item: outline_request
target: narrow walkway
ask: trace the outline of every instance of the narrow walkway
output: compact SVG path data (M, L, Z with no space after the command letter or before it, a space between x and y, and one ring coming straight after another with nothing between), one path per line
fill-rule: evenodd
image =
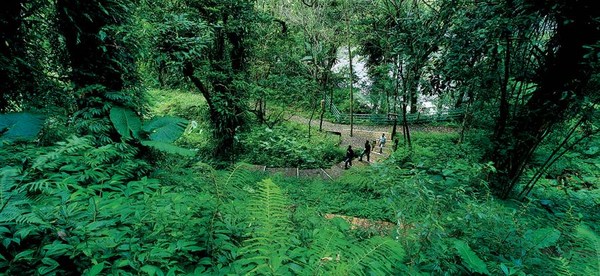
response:
M357 149L363 149L366 141L376 141L377 146L372 150L369 164L366 160L365 156L361 162L357 157L353 161L353 167L362 167L367 166L371 163L381 162L391 156L393 141L390 141L391 133L389 133L391 126L377 126L355 125L353 131L353 136L350 138L350 125L338 124L326 121L323 121L323 131L336 132L340 133L341 141L339 146L345 151L350 144L358 155L363 151ZM345 170L343 161L327 169L309 169L287 168L269 168L265 166L256 165L253 169L274 173L280 173L285 176L292 177L312 177L321 178L327 180L332 180L340 177ZM379 139L384 132L387 139L387 141L381 155L379 152ZM302 124L308 124L309 119L295 115L289 120ZM319 125L319 120L313 120L311 124L314 131L318 131Z
M352 137L350 137L350 125L334 123L327 121L323 121L323 131L336 132L341 134L341 141L339 146L345 151L350 144L357 154L361 153L358 149L363 149L366 141L376 141L376 147L372 150L369 164L364 157L362 162L357 157L353 161L353 167L362 167L385 160L392 154L392 148L394 143L391 139L391 134L392 126L380 125L354 125L352 132ZM292 177L312 177L321 178L325 180L333 180L340 177L345 170L343 161L327 169L309 169L287 168L270 168L260 165L253 166L253 169L272 173L280 173L285 176ZM438 132L451 132L456 130L448 127L439 126L411 125L411 131ZM304 117L293 115L290 120L298 123L308 125L309 119ZM387 140L384 148L381 154L379 152L379 139L383 133ZM313 131L318 131L319 127L319 121L318 118L311 121ZM402 135L402 128L398 125L398 135Z

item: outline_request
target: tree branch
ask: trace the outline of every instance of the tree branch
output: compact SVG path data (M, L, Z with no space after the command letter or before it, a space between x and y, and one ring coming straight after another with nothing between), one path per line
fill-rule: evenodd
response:
M214 110L214 106L212 100L212 98L210 92L207 87L203 84L201 80L194 75L195 68L191 62L186 62L183 69L183 73L185 77L189 78L192 82L200 91L206 100L210 110Z

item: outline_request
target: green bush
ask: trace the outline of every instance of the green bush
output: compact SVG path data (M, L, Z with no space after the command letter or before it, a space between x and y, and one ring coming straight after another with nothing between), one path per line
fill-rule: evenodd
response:
M149 91L149 104L152 108L150 113L155 116L166 116L166 115L179 117L191 120L202 121L207 110L206 102L203 96L198 93L190 92L192 91L170 90L164 90L154 89Z
M123 143L95 147L91 138L73 137L53 147L36 148L23 144L0 148L0 161L8 166L0 168L0 273L10 274L141 274L317 274L350 275L469 274L514 275L555 273L588 275L597 270L598 212L589 212L597 208L598 190L581 189L567 194L552 187L540 186L531 195L555 202L551 212L534 199L524 202L500 201L491 196L485 178L492 165L478 163L477 152L464 145L454 144L455 134L417 134L412 152L399 150L389 161L351 170L335 181L295 179L276 176L269 181L264 173L247 170L252 166L239 164L226 171L218 171L201 162L190 166L180 158L168 156L153 168L145 161L140 159L136 148ZM394 226L389 233L381 233L369 228L357 228L341 218L325 219L323 214L336 214L389 222ZM593 151L586 149L588 159L597 157Z
M95 147L91 139L73 137L55 147L43 150L38 157L27 156L30 164L22 168L6 167L0 169L0 204L4 205L0 215L0 234L3 241L0 262L0 272L10 274L57 274L80 273L127 274L160 270L181 273L198 266L206 252L203 242L207 239L206 232L196 230L208 228L212 209L215 204L214 199L205 193L176 191L171 187L161 186L158 180L144 177L150 169L146 162L136 158L137 152L135 148L123 143ZM11 163L17 161L9 156L3 158Z
M337 138L320 133L313 134L313 137L309 140L305 138L307 131L292 125L279 125L272 129L268 128L254 128L248 133L242 134L239 139L243 147L241 160L250 163L264 165L271 167L288 167L311 168L329 167L333 164L342 160L345 152L337 147Z

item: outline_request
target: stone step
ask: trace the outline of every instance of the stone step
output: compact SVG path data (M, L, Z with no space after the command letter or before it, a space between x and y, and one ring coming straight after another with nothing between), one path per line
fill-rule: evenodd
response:
M297 177L298 175L298 169L296 168L266 168L265 171L271 173L271 174L275 174L279 173L287 177Z

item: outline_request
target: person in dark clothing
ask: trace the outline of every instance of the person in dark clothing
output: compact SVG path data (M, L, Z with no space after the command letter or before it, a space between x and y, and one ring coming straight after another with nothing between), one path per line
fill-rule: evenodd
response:
M360 156L359 161L362 161L363 156L366 155L367 161L368 162L370 162L370 158L371 146L368 140L366 140L364 147L365 147L363 152Z
M346 158L344 166L345 166L345 169L347 169L349 168L348 165L352 166L352 160L354 156L354 151L352 149L351 145L349 145L347 150L346 153Z

